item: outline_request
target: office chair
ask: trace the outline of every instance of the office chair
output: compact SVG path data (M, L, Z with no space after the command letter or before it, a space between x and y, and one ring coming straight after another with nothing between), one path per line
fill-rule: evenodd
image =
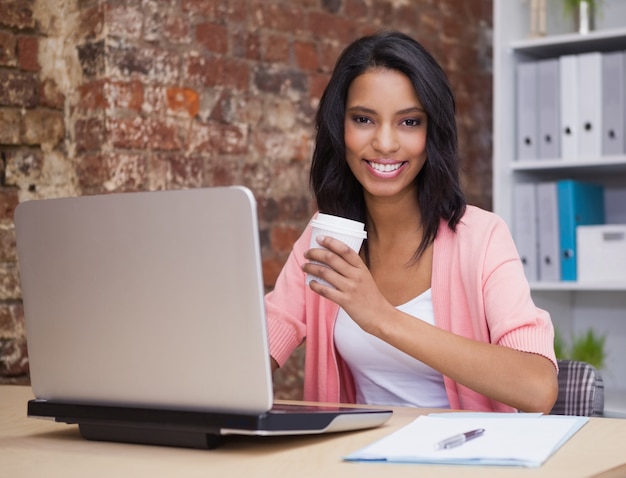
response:
M604 406L604 384L601 376L597 369L586 362L564 359L559 359L558 394L557 400L550 414L561 415L592 416L603 416Z

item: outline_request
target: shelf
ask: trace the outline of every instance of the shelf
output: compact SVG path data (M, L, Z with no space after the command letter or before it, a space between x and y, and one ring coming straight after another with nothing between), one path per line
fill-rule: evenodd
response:
M530 282L531 290L536 291L591 291L622 292L626 292L626 283L590 283L570 281L560 281L556 282Z
M557 57L563 55L583 53L598 51L609 51L626 50L626 28L618 28L620 29L602 30L594 31L584 35L577 33L572 33L548 36L537 38L514 41L508 44L513 51L526 54L538 58L546 58Z
M593 160L563 160L559 159L549 160L525 160L513 161L510 163L512 171L559 171L565 173L573 171L579 171L587 169L607 173L626 173L626 156L612 156L600 158Z

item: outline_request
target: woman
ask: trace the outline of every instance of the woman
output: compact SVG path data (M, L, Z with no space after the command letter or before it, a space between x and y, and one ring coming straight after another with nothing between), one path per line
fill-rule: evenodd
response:
M318 239L320 247L309 249L310 224L295 245L271 293L266 296L270 350L274 368L282 365L298 345L306 340L304 400L500 411L550 412L557 395L557 368L553 345L553 329L549 315L534 305L516 248L504 222L494 214L467 205L460 187L454 98L443 70L418 42L399 32L383 32L354 41L341 55L322 98L316 119L317 133L310 180L320 211L364 222L368 237L359 254L329 236ZM317 280L305 285L307 272L333 285L329 288Z

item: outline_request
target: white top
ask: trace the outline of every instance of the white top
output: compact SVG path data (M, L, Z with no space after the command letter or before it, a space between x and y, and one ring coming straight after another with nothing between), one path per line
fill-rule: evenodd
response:
M392 406L409 406L435 408L449 408L449 402L444 385L443 376L435 370L376 337L363 331L340 307L334 331L334 338L337 351L348 365L355 380L357 403L361 403ZM414 299L396 308L401 311L434 325L434 318L431 288Z

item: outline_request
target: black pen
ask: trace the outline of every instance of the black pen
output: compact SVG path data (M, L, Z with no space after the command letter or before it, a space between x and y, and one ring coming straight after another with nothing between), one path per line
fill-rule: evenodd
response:
M434 448L441 449L447 449L459 446L468 441L481 436L484 434L485 430L481 428L462 433L445 439L436 444Z

